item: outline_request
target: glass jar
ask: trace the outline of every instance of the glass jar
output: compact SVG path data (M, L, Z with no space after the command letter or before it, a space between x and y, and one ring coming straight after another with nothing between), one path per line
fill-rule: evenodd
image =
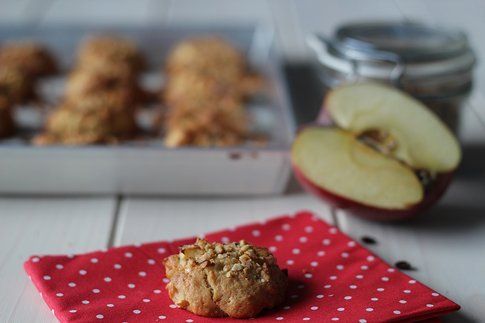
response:
M461 107L470 94L472 87L472 74L476 61L475 56L469 45L467 38L462 32L450 29L433 27L418 23L406 22L367 22L345 24L336 29L332 37L328 37L318 34L311 34L306 41L318 56L319 75L325 87L332 88L346 82L369 80L385 82L403 90L421 101L434 112L457 134Z

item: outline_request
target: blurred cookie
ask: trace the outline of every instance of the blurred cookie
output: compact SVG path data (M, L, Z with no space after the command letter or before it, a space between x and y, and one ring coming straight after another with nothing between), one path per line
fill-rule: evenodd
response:
M195 73L187 72L180 72L175 75L168 78L163 94L163 98L166 105L170 107L175 107L179 105L192 106L195 108L202 107L208 104L219 104L227 106L235 106L240 107L240 103L244 94L240 90L238 87L228 83L220 82L219 80L200 75Z
M35 94L34 85L31 78L27 75L15 67L4 66L0 66L0 95L5 97L13 104L25 103L29 100L34 98Z
M239 78L245 72L246 66L244 56L233 46L221 38L212 36L203 36L196 38L188 39L177 44L170 53L167 60L166 69L170 74L185 70L189 70L195 73L208 74L217 74L224 79L230 79Z
M134 136L137 130L135 119L135 111L130 100L125 97L119 95L97 94L98 95L87 96L83 99L75 102L67 102L62 105L52 112L47 121L45 127L45 132L34 140L34 144L56 144L79 145L116 142L130 138Z
M272 308L283 303L287 286L287 275L277 266L275 257L265 248L252 246L244 241L228 244L212 243L199 239L194 244L183 246L179 254L168 257L165 261L166 274L170 281L166 286L170 297L177 305L198 315L213 317L221 317L228 316L236 318L251 318L256 316L264 309Z
M188 39L177 44L170 53L167 60L166 69L169 78L175 78L181 73L188 73L197 74L199 78L210 80L214 82L220 83L237 91L239 95L246 97L255 93L260 90L263 84L261 77L249 71L245 57L239 50L228 42L221 38L213 36L202 36L200 37Z
M247 140L249 131L249 125L247 116L245 112L242 108L226 107L219 105L214 105L199 109L180 106L167 112L165 123L165 142L166 147L192 146L211 147L224 147L238 145L243 143Z
M55 60L51 53L44 47L34 42L21 41L3 44L0 48L0 66L7 66L16 68L22 72L34 78L51 75L57 72L58 68Z
M139 73L145 66L144 60L141 54L136 47L135 43L127 39L114 36L96 36L86 39L81 46L78 53L78 64L77 68L87 70L98 70L113 69L114 67L130 69L132 73Z
M229 43L221 38L212 36L203 36L195 38L188 39L177 44L169 54L166 65L167 79L163 94L163 100L168 109L164 124L166 133L165 142L166 146L173 147L192 145L205 147L214 146L221 147L239 145L247 141L249 131L247 114L243 104L246 98L260 89L261 85L259 77L250 73L245 59L242 53Z
M66 85L64 96L67 101L75 101L82 100L84 97L101 93L119 93L131 97L133 100L138 102L142 100L143 94L137 83L136 77L128 68L106 68L102 70L93 71L81 69L74 70L69 76Z

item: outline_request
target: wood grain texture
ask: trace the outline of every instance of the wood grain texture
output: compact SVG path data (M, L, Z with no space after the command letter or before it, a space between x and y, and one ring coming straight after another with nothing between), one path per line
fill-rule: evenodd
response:
M109 238L115 206L115 198L0 198L0 322L45 322L56 321L45 305L23 270L23 263L30 256L36 254L56 254L85 252L106 247Z
M202 234L208 232L266 219L277 216L290 214L300 210L311 210L329 222L333 223L329 210L322 202L302 193L294 193L277 197L251 198L168 198L160 199L138 198L125 198L121 206L118 227L116 232L115 245L119 245L187 237Z

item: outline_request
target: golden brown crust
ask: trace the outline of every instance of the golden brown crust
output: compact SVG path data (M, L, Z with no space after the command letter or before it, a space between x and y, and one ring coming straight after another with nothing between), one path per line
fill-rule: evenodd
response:
M283 302L287 286L287 275L277 266L275 257L265 248L255 247L243 241L229 244L212 243L199 239L194 244L183 246L179 254L168 257L165 261L166 274L170 281L167 285L167 289L172 300L180 307L199 315L213 317L229 316L236 318L248 318L255 317L264 309L273 308Z
M103 143L113 143L133 137L137 131L135 116L137 104L144 99L144 94L138 84L138 75L143 66L143 60L134 43L126 39L108 36L97 36L86 39L79 49L77 67L69 76L64 95L64 101L51 114L47 120L44 133L36 137L33 142L39 145L55 144L80 145Z
M109 93L122 95L126 95L132 97L134 101L141 101L142 92L138 85L136 76L128 69L121 67L113 67L95 71L80 69L75 70L70 74L66 85L65 94L66 101L75 101L82 100L84 97L101 93Z
M45 132L34 139L34 143L39 145L54 144L81 145L99 143L111 143L126 139L133 137L137 129L135 121L135 110L130 100L122 96L103 93L90 96L86 96L83 100L67 102L58 107L49 117L46 123Z
M112 68L114 66L130 69L132 72L137 73L143 69L145 64L142 56L133 42L127 39L114 36L102 35L104 36L94 36L85 40L78 52L78 68L86 70L103 70Z
M243 54L227 42L217 37L208 36L189 39L181 42L173 49L168 58L166 68L168 78L163 94L163 99L168 108L168 112L165 121L165 129L166 133L165 144L169 147L175 147L192 145L205 147L212 146L217 146L221 147L238 145L246 142L249 136L249 126L247 113L244 108L243 103L247 96L254 93L261 84L258 77L249 73Z
M56 73L58 69L55 60L49 51L44 47L33 42L20 41L16 42L8 43L0 47L0 66L8 66L17 68L28 75L35 78L50 75Z
M175 147L192 145L196 146L207 147L213 146L220 147L232 146L244 143L248 139L249 125L248 119L246 114L242 108L234 108L231 106L213 105L215 106L208 106L204 109L195 109L188 107L181 106L168 112L165 121L166 130L165 143L168 147Z
M169 79L174 79L182 77L187 82L187 74L196 75L199 83L204 81L212 86L216 86L230 92L240 98L245 98L257 92L262 87L262 82L260 77L249 72L247 64L243 54L229 43L221 38L212 36L203 36L196 38L188 39L179 43L171 52L167 60L166 69ZM194 85L192 80L188 85Z
M217 104L220 102L223 104L231 104L237 108L240 104L244 95L239 90L239 88L228 83L221 82L217 79L211 78L189 71L185 72L180 72L175 75L168 78L164 91L164 99L166 104L171 107L176 107L180 105L192 105L194 108L203 107L209 104Z
M196 73L206 73L208 74L217 72L223 77L227 79L239 76L246 68L244 57L236 48L221 38L212 36L204 36L200 37L188 39L177 44L173 49L169 55L166 66L168 73L176 73L182 70L190 70Z
M5 66L0 66L0 95L4 96L9 99L12 104L17 104L27 102L35 97L34 85L30 77L23 73L15 67Z

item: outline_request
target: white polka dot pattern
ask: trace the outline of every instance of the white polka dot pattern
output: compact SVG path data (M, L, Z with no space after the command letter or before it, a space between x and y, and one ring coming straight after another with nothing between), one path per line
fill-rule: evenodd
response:
M245 239L256 245L266 246L276 257L281 267L288 269L290 283L287 300L280 308L267 312L253 322L295 322L299 321L322 322L334 321L363 323L404 318L412 311L415 315L424 316L431 312L437 314L457 309L455 304L413 279L388 266L361 246L310 213L302 212L295 216L278 218L260 223L205 235L208 240L225 242ZM56 317L62 322L76 321L103 322L212 322L211 318L197 317L173 304L166 294L165 286L169 281L164 275L162 262L165 257L177 251L179 246L193 241L193 238L177 241L142 244L74 256L33 256L26 262L25 267L32 280ZM241 322L237 320L224 319L225 322Z

